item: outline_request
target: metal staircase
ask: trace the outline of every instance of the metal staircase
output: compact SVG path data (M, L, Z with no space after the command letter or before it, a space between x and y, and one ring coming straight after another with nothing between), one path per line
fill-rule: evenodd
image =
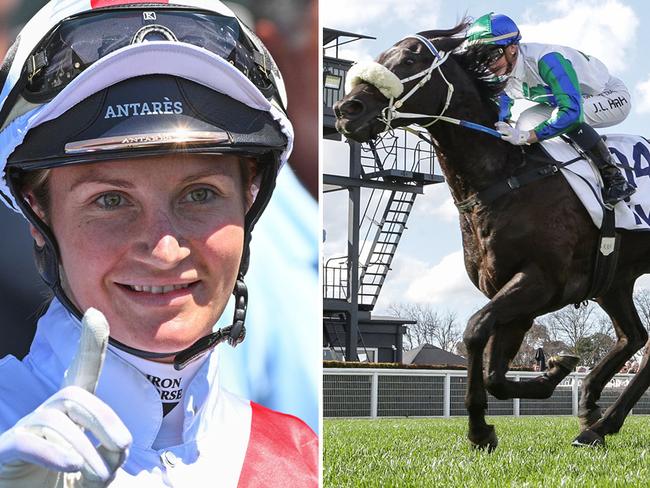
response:
M401 362L403 328L410 321L371 316L373 311L394 259L417 195L422 194L425 186L445 181L442 176L435 174L435 156L428 133L396 128L367 143L362 144L346 140L349 147L348 174L323 174L323 196L344 190L347 195L347 236L346 249L331 249L334 256L323 262L323 304L324 346L338 352L344 350L345 361L358 361L358 352L367 348L377 348L377 360ZM352 62L338 57L338 47L358 39L374 39L368 36L324 28L323 85L323 137L334 141L342 139L336 128L336 118L331 106L344 95L345 78ZM334 50L334 57L325 55L328 49Z
M417 194L395 190L390 192L390 196L367 256L365 263L361 266L359 301L360 308L364 310L372 310L376 303L396 252L401 238L404 231Z

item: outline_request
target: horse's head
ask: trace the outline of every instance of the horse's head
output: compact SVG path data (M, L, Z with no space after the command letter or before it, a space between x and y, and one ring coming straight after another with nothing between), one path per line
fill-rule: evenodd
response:
M360 142L372 139L386 130L415 123L424 124L432 121L434 116L443 114L449 104L453 88L440 69L453 49L457 48L462 42L464 38L452 37L436 39L435 46L431 39L432 34L455 34L463 30L459 26L448 31L431 31L404 38L379 56L377 62L356 64L349 71L346 81L346 95L334 105L337 130L347 137Z

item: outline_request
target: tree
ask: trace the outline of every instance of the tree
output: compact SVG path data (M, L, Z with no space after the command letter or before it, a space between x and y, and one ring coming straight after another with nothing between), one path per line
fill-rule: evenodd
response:
M598 317L595 311L595 307L591 301L585 306L575 307L570 305L552 313L543 316L540 320L546 327L552 339L564 341L568 345L572 352L576 353L578 344L584 339L597 332L602 332L602 324L598 324Z
M597 332L592 335L580 338L578 341L575 352L581 359L581 364L593 367L600 362L613 346L614 346L615 340L607 334L602 332Z
M426 343L431 344L446 351L452 352L454 347L461 337L458 321L455 313L449 311L441 312L434 310L430 305L416 304L407 304L402 303L390 305L389 312L392 316L413 320L417 322L408 326L407 331L405 345L410 349L412 349Z

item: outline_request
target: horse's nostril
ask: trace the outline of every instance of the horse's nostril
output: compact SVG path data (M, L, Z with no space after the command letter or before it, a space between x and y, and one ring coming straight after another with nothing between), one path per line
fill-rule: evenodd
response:
M365 110L365 105L360 100L352 99L347 100L343 100L338 102L334 105L334 110L337 117L356 117L362 114Z

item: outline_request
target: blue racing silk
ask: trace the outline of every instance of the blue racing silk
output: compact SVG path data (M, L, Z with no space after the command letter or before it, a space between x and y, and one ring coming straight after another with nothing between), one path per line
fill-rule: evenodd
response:
M596 58L571 48L563 46L530 43L519 45L519 55L503 93L499 98L500 120L505 120L509 115L509 110L513 99L525 99L555 107L551 117L533 129L539 140L549 139L574 129L584 120L582 103L584 95L594 95L602 93L610 78L610 74L604 64Z

